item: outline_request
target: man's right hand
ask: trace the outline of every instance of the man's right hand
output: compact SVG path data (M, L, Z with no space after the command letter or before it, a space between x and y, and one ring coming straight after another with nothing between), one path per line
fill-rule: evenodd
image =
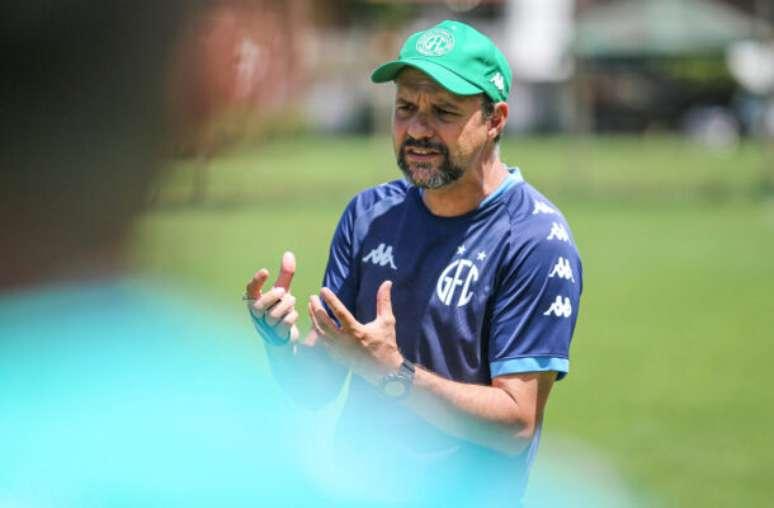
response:
M295 308L296 298L290 293L290 285L296 269L296 261L293 252L285 252L283 255L279 274L272 288L267 291L261 291L269 276L269 271L265 268L260 269L246 285L246 295L248 308L256 323L256 327L263 338L272 343L281 343L288 340L297 341L299 337L299 331L296 325L299 315ZM266 336L273 333L274 337Z

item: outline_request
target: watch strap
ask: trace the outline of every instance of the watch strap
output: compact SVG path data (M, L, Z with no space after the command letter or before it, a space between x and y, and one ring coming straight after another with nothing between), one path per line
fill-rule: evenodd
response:
M380 386L383 395L394 400L400 400L406 398L409 394L413 385L416 369L413 363L404 359L398 370L387 374L381 379Z

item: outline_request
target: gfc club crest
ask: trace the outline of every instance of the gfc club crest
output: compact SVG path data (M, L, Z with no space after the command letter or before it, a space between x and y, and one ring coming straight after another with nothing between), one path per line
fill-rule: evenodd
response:
M455 39L452 33L446 30L440 29L433 29L426 32L417 40L416 49L418 52L428 56L442 56L450 52L454 49Z
M470 302L474 294L473 288L479 277L479 269L472 260L459 258L452 261L442 272L437 282L436 289L436 293L441 302L448 306L453 304L459 307L464 306ZM486 257L486 253L480 250L475 260L483 262ZM464 245L458 248L457 254L461 256L466 252Z

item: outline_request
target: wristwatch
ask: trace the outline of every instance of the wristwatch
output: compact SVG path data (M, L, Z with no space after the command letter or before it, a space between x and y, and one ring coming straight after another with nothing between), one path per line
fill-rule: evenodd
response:
M404 359L398 370L385 375L381 380L380 384L380 388L384 396L394 400L400 400L406 398L409 394L413 385L415 374L415 365L411 362Z

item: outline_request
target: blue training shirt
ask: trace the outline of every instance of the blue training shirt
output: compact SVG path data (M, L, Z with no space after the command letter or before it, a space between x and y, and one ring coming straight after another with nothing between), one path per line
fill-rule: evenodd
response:
M349 203L335 231L323 284L335 292L361 323L375 319L377 289L384 280L392 280L392 301L399 349L405 358L451 380L489 385L494 377L525 372L556 371L560 380L569 371L569 348L577 318L582 285L582 266L570 229L559 209L523 179L519 169L513 168L504 182L473 211L458 217L437 217L424 204L420 190L401 179L363 191ZM441 433L398 405L375 402L374 388L354 376L338 430L340 440L363 455L368 443L352 444L352 436L366 428L374 429L372 435L393 436L414 453L435 459L425 461L435 477L443 479L441 463L499 464L505 458ZM538 436L521 456L504 462L506 469L517 469L523 482L537 446ZM504 482L519 485L513 475L505 475ZM491 482L494 476L482 473L481 480Z
M323 285L331 288L362 323L375 319L375 291L384 280L393 280L392 298L397 324L398 345L404 356L438 374L457 381L490 384L492 377L516 373L554 370L561 379L569 370L568 355L582 288L581 262L567 222L555 206L522 179L519 169L513 169L500 187L469 214L448 218L435 216L425 207L420 191L402 179L367 190L352 200L345 211L334 236Z

